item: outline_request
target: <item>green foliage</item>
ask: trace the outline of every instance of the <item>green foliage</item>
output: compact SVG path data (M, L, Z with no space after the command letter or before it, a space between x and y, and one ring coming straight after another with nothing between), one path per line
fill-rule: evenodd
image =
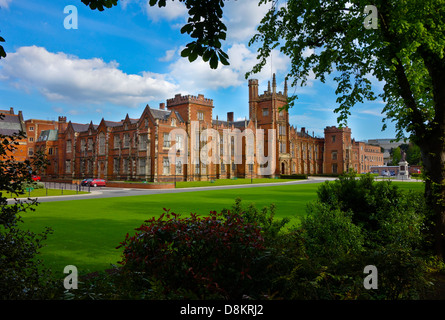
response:
M207 62L212 69L216 69L219 63L224 65L228 65L228 55L222 49L221 41L225 41L227 28L222 21L224 2L223 0L210 0L206 1L194 0L177 0L183 2L188 10L189 17L186 24L179 30L183 34L187 34L195 40L187 44L181 53L181 57L187 57L190 62L195 61L199 55L204 60L202 61ZM109 8L117 4L117 0L82 0L82 2L93 10L97 9L103 11L104 7ZM166 7L166 0L151 0L147 3L151 6Z
M428 283L426 279L426 245L425 230L428 214L422 194L418 192L403 192L389 182L374 182L372 175L362 175L358 179L353 172L341 176L338 180L321 185L318 191L319 200L308 206L308 216L303 221L301 227L306 257L301 258L287 278L291 288L287 294L298 299L394 299L419 298ZM374 265L378 268L379 290L367 291L363 286L363 268L367 265Z
M211 212L209 216L201 218L193 214L187 218L181 218L178 214L167 212L160 217L148 220L139 228L134 236L127 235L120 247L124 247L122 264L124 271L142 272L145 278L151 281L161 281L166 290L177 294L181 291L188 292L193 297L205 298L216 297L241 298L243 294L251 294L252 279L251 272L256 260L264 250L264 240L257 225L247 221L240 215L229 211L222 213Z
M33 211L37 200L15 202L14 204L8 204L6 195L0 194L0 283L0 299L36 299L47 298L53 295L52 289L53 281L49 272L40 270L40 261L36 257L51 230L48 228L39 235L25 230L18 225L23 222L22 215L28 210ZM36 157L32 161L18 162L11 156L16 148L18 141L24 138L24 132L10 136L0 135L0 190L7 190L6 194L12 193L18 195L23 192L25 185L33 182L31 175L35 172L29 171L32 166L38 167L46 160Z

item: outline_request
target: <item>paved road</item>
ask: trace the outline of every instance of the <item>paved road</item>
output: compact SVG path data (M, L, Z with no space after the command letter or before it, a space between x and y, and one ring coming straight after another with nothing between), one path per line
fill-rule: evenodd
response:
M222 186L199 187L189 188L165 189L148 189L126 188L98 187L89 189L92 191L88 194L78 195L54 196L44 197L37 198L39 202L43 202L66 201L71 200L94 199L100 198L121 197L140 195L165 194L166 193L179 193L201 191L205 191L227 189L256 188L297 184L304 184L317 183L334 180L337 178L325 177L311 177L306 180L299 180L287 182L281 182L258 184L232 185ZM14 203L14 199L9 199L7 203ZM65 184L65 189L68 189ZM86 187L85 190L89 190Z
M72 200L91 199L115 197L122 197L140 195L162 194L169 193L179 193L201 191L205 191L227 189L254 188L277 186L296 184L300 184L317 183L329 180L333 180L336 178L311 178L307 180L299 180L288 182L281 182L258 184L231 185L223 186L198 187L190 188L164 189L153 189L121 188L104 187L90 188L91 192L88 194L68 195L62 196L51 196L38 198L38 201L42 203L44 202L65 201ZM13 203L14 199L9 199L7 203Z

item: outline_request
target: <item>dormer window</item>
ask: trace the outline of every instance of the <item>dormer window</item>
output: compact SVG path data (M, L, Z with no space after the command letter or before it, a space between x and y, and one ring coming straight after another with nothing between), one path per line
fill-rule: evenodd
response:
M171 121L171 126L175 127L176 125L176 119L172 118Z

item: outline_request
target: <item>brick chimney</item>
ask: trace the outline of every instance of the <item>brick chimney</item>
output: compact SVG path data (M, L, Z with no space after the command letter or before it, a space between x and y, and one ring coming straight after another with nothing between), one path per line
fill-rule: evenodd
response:
M165 103L160 103L159 107L161 110L165 110Z
M227 115L227 121L229 122L233 122L234 120L234 113L232 112L228 112Z

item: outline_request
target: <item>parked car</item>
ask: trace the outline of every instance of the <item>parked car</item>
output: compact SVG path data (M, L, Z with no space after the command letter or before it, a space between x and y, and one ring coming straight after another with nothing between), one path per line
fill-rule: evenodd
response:
M106 186L106 181L103 179L92 179L89 183L89 185L94 187L101 186Z
M41 177L36 175L32 175L32 179L35 181L41 181Z
M87 179L83 179L81 182L81 186L88 186L89 184L93 179L89 178Z

